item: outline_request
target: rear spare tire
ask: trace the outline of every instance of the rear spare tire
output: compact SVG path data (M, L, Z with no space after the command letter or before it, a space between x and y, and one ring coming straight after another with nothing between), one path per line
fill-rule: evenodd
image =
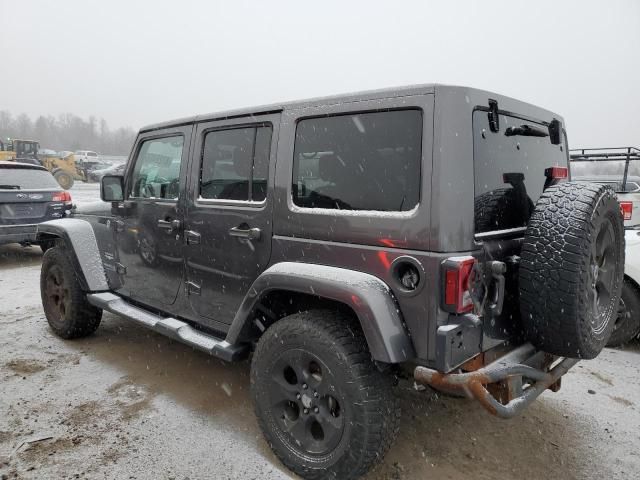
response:
M615 192L609 187L583 182L566 182L548 188L539 199L527 228L521 253L520 276L520 306L523 325L528 338L534 345L546 352L566 357L589 359L595 358L605 346L614 328L623 281L624 259L624 233L622 216Z

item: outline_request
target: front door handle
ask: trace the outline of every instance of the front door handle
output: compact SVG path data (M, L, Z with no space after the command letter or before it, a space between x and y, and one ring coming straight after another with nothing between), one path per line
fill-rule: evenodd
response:
M161 219L157 221L157 226L160 228L165 229L169 233L180 228L181 224L180 220L163 220Z
M261 230L258 228L242 228L247 225L243 225L231 228L229 231L229 235L239 238L247 239L252 240L256 240L260 239L261 235Z

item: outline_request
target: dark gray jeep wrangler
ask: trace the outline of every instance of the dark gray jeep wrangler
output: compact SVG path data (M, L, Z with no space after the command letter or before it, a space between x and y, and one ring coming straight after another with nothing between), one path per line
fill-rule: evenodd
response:
M622 218L615 194L608 186L570 182L566 133L561 116L513 99L469 88L423 85L204 115L146 127L140 131L123 176L104 176L100 192L105 203L77 209L73 218L48 222L37 227L39 241L58 240L44 256L41 279L42 300L50 327L63 339L85 336L96 330L105 309L225 360L238 361L251 356L251 384L258 421L270 446L285 465L304 478L355 478L367 472L394 442L400 413L393 387L402 377L443 391L467 394L500 418L513 417L547 389L558 390L562 375L579 360L596 357L611 334L620 296L624 259Z

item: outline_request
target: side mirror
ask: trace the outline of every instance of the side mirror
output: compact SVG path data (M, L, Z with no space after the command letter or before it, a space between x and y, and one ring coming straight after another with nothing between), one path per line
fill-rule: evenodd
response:
M124 200L124 177L121 175L104 175L101 180L101 199L106 202L119 202Z

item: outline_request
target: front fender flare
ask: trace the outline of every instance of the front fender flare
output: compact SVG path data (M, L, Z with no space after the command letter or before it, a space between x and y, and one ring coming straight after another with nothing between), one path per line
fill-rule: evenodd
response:
M279 290L303 293L333 300L349 306L357 316L368 344L372 357L376 360L387 363L399 363L415 358L415 350L406 329L396 301L389 287L379 278L366 273L330 266L289 262L282 262L272 266L262 273L254 282L236 314L226 339L231 345L239 342L246 323L252 321L250 314L261 298L271 291Z
M37 225L36 239L42 240L54 237L61 238L65 243L73 255L72 259L74 263L84 289L91 292L104 291L110 290L108 284L96 238L91 224L85 220L69 218L52 220Z

